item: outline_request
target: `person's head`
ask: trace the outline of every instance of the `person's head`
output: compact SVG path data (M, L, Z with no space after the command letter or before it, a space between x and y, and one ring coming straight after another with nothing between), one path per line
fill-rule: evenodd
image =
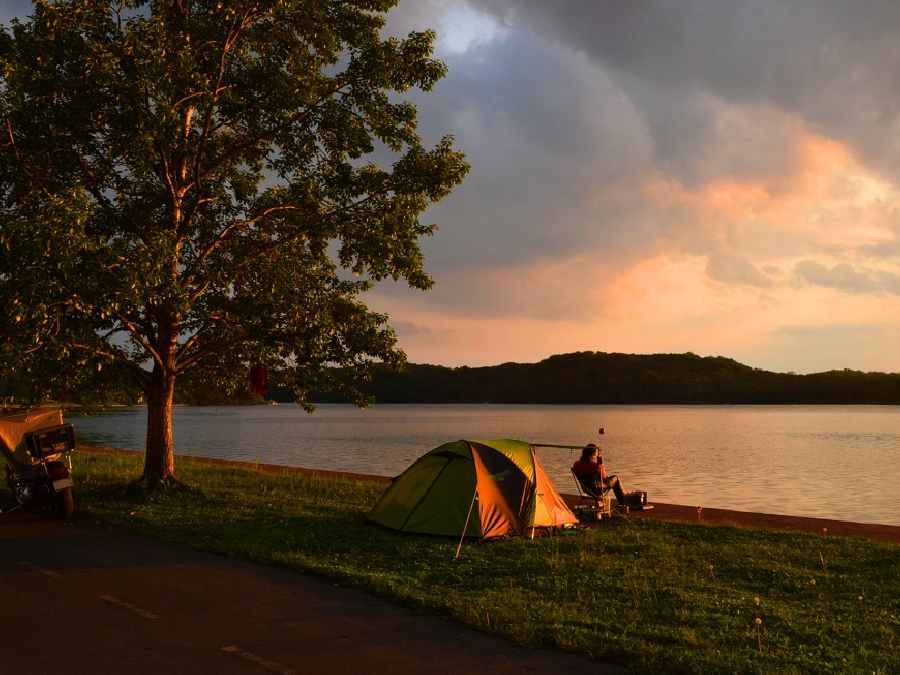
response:
M582 451L581 460L584 461L597 461L599 450L598 446L593 443L589 443L583 447Z

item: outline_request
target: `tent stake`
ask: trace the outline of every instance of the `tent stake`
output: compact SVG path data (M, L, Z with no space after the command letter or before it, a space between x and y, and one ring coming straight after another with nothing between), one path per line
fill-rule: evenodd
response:
M468 511L467 516L465 523L458 546L456 551L455 560L458 559L461 551L461 547L467 530L471 515L475 502L477 498L477 485Z

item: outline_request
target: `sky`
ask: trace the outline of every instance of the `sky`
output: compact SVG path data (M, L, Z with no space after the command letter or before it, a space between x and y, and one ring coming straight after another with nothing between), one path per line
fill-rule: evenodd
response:
M727 356L769 370L807 372L846 368L900 372L900 144L900 3L751 0L744 2L693 0L598 2L592 0L403 0L388 17L388 35L433 27L438 33L437 51L450 71L432 92L410 94L420 111L420 129L429 143L452 133L473 167L464 184L424 215L440 229L422 244L436 286L425 293L387 282L368 295L370 307L390 314L410 361L454 365L536 361L551 354L582 350L637 353L680 352ZM0 20L27 11L28 3L0 0Z
M811 372L841 368L900 371L900 77L900 3L804 3L691 1L607 3L590 0L410 0L396 9L387 30L399 33L422 26L435 27L449 74L433 93L417 98L427 138L451 131L473 166L465 183L428 214L441 228L424 246L436 284L432 292L415 294L400 287L378 289L372 304L394 316L409 359L455 365L537 360L553 353L587 350L647 353L680 352L728 356L757 367L782 371Z

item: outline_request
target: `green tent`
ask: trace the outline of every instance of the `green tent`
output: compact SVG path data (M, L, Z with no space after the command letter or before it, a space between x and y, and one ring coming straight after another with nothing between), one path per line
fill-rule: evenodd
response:
M534 528L573 525L578 520L565 503L542 468L530 443L510 439L460 440L443 444L421 457L393 482L367 516L370 520L386 527L406 532L459 536L465 531L466 536L486 538L523 533Z

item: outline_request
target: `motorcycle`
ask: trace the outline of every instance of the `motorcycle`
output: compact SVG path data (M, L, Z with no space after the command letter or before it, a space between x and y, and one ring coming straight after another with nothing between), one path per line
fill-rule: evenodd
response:
M45 409L0 416L0 448L6 460L7 483L16 501L13 507L0 512L7 513L21 508L49 510L65 520L74 512L73 480L71 474L71 454L76 448L73 425L64 423L62 411L57 409Z

